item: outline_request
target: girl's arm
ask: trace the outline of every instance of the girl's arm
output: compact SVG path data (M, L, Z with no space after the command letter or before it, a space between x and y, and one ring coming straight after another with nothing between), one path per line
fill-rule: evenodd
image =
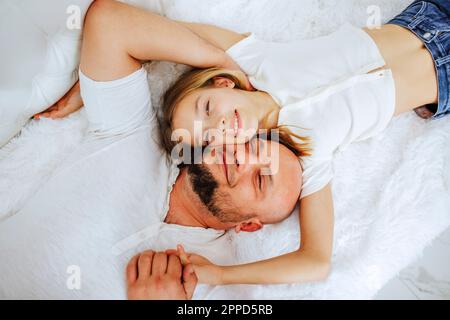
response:
M246 38L249 34L240 34L230 30L215 26L206 24L176 21L181 25L187 28L212 45L224 51L224 52L237 43ZM234 61L229 63L228 69L237 70L243 72L237 64ZM245 76L246 83L245 84L245 89L251 91L255 90L249 80L247 76Z
M223 272L223 280L224 284L236 284L240 283L255 284L267 284L296 283L322 280L327 277L330 269L332 249L334 220L333 215L333 205L331 187L329 184L327 187L301 200L300 205L300 217L301 247L297 251L270 259L249 264L237 266L224 267Z
M140 61L153 60L162 60L185 64L203 68L210 67L220 67L234 70L236 66L224 51L211 44L180 24L150 12L112 0L96 0L89 9L85 20L81 67L86 74L95 80L104 81L116 79L127 75L136 70L141 65Z
M186 256L182 249L180 256L183 263L192 263L200 282L217 285L232 284L276 284L309 282L322 280L326 278L330 270L333 238L333 228L334 224L331 186L329 185L323 189L301 200L300 205L301 246L299 250L277 257L248 264L222 267L214 265L202 257L194 254Z

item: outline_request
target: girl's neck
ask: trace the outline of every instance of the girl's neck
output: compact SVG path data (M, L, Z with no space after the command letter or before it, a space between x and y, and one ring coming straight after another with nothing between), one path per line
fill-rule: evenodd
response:
M252 101L253 105L257 106L255 115L257 116L259 124L259 129L272 129L278 127L278 118L280 107L272 97L268 93L261 91L251 91L253 92L248 92L249 96Z

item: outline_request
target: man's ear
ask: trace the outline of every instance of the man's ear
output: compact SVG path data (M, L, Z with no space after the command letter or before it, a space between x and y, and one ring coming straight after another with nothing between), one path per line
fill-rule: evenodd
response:
M259 230L262 229L263 225L260 220L256 218L252 218L252 219L242 222L235 227L236 234L237 233L241 232L239 231L250 232L254 232Z
M225 77L221 77L219 76L213 78L213 83L214 87L219 88L231 88L231 89L235 88L236 84L231 80Z

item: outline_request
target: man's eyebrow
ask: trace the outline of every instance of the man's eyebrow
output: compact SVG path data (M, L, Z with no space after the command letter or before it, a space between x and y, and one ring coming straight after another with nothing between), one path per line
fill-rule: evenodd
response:
M264 167L264 172L265 172L264 176L267 177L268 177L268 185L269 187L273 187L274 183L273 174L271 170L271 163L269 163L265 169ZM258 143L258 158L259 160L259 155L262 150L260 149L263 149L268 145L263 143ZM265 188L265 192L267 189L268 188ZM266 139L265 141L267 141Z
M255 153L257 159L259 160L259 138L256 136L255 136L247 143L249 147L249 151L250 150L254 153Z
M270 185L273 186L274 181L273 180L273 176L271 173L269 176L268 174Z
M256 155L258 160L261 160L259 159L260 155L260 143L259 138L257 138L255 139Z

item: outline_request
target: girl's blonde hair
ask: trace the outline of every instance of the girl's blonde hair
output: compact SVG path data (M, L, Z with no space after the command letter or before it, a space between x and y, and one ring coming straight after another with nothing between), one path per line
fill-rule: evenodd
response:
M160 130L160 140L163 148L170 154L178 142L172 140L172 133L173 129L172 124L177 105L187 96L195 90L207 87L213 85L215 77L224 77L234 82L236 89L245 90L245 75L240 72L216 68L211 68L207 69L194 69L186 72L167 90L163 96L162 105L162 114L159 120ZM287 126L280 126L276 128L263 128L266 129L278 129L279 142L285 146L300 158L311 155L310 142L308 137L303 137L293 133Z

